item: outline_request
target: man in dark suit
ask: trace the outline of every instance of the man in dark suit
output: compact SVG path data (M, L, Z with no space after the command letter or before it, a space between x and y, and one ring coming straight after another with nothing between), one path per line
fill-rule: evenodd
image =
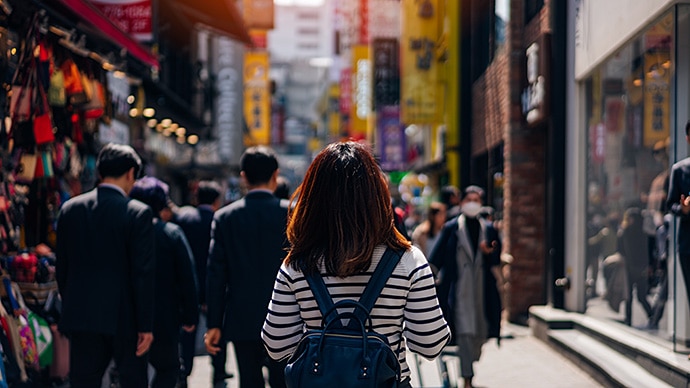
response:
M677 234L677 252L688 297L690 301L690 156L677 162L672 166L670 177L670 182L667 199L667 207L672 214L678 217L680 221ZM690 119L686 124L685 128L686 136L686 141L690 144Z
M175 221L183 230L193 252L196 272L199 288L199 301L202 313L206 313L206 277L209 247L211 238L211 230L214 212L219 209L221 202L221 190L220 185L213 181L200 181L196 192L197 206L186 206L179 209ZM180 387L186 387L186 381L192 371L196 345L196 329L190 333L185 332L181 333L181 350L182 366L180 380ZM225 372L226 356L226 347L221 347L218 354L211 356L213 369L213 383L220 382L231 376Z
M199 315L196 279L193 262L192 252L181 228L177 225L162 220L161 215L168 204L168 185L153 177L144 177L136 182L130 194L131 198L139 200L151 207L154 213L154 229L156 249L156 272L154 325L153 332L155 339L150 349L150 362L155 370L151 388L173 388L178 381L180 366L179 348L180 340L180 327L185 334L194 331Z
M245 197L219 210L215 213L207 277L208 330L205 336L205 345L210 354L216 354L227 340L232 341L238 364L241 388L263 388L265 384L261 368L268 365L270 387L284 387L284 364L269 360L260 337L261 330L271 296L276 274L286 254L287 242L286 233L288 201L279 199L273 195L278 175L278 163L275 154L267 147L260 146L247 149L240 161L241 175L250 190Z
M97 161L97 168L102 181L96 189L71 199L62 206L57 222L56 275L63 304L60 328L70 338L70 387L99 387L104 373L111 359L115 361L122 387L147 387L147 353L152 342L155 268L155 254L152 212L149 206L127 197L141 168L141 159L130 146L109 144L100 151Z

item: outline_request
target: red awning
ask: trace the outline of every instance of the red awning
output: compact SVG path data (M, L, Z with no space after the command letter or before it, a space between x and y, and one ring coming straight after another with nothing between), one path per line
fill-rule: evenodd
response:
M147 49L142 46L129 35L123 31L91 4L85 0L58 0L68 7L81 18L83 22L101 31L105 37L114 43L126 49L132 55L145 64L154 67L159 67L158 59Z
M174 11L192 23L199 23L241 42L252 46L252 41L248 33L241 15L233 1L229 0L204 1L196 0L175 0L173 1L166 1L164 6L168 6L172 7Z

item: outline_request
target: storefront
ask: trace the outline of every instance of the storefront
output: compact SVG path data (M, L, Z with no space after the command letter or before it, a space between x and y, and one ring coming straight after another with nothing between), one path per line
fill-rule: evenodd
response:
M566 224L566 271L571 287L566 293L566 308L609 319L617 320L668 338L674 333L678 343L686 343L690 337L690 324L685 289L675 255L675 220L670 219L667 239L658 236L664 225L669 168L674 162L689 155L685 136L685 124L689 119L690 67L690 6L662 0L638 1L615 0L599 2L571 1L570 13L574 16L570 29L575 59L570 103L566 176L566 219L572 220ZM612 18L621 8L626 10L625 18Z

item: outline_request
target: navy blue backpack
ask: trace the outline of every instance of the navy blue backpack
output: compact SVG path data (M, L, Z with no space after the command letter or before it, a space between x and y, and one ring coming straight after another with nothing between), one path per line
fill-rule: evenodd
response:
M306 277L323 317L321 325L322 329L309 331L304 335L290 359L285 370L287 388L322 387L356 388L373 387L397 388L400 381L400 365L396 353L389 345L386 337L371 331L372 322L369 315L385 284L400 260L401 255L391 249L387 249L359 300L344 300L334 303L320 274L307 275ZM342 324L342 319L350 319L347 325Z

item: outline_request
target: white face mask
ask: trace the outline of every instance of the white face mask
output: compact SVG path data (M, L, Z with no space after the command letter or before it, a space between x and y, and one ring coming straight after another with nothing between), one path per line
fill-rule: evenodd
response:
M466 202L466 203L462 205L461 209L462 213L463 214L468 217L473 218L477 217L481 209L481 204L480 204L476 202Z

